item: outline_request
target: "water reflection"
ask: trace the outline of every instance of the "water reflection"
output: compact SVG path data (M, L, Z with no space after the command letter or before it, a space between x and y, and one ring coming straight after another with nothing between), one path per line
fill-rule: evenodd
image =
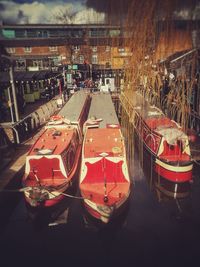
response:
M191 183L185 183L181 185L176 183L169 182L168 180L165 180L157 175L152 168L152 166L144 163L143 165L143 169L144 175L151 191L153 191L156 195L158 199L158 201L161 201L169 199L181 199L185 198L190 197L191 193Z
M33 207L31 206L25 201L26 210L27 210L28 221L30 221L33 225L35 229L40 230L45 227L51 226L56 226L62 224L66 224L68 223L69 211L71 205L74 200L76 201L77 200L70 197L65 197L55 205L48 207L44 207L41 205L37 207ZM78 188L78 180L77 182L73 184L74 185L70 187L68 191L68 194L72 196L76 196Z
M169 266L173 265L180 266L190 266L194 260L197 261L196 265L200 265L199 248L200 233L199 229L200 221L200 181L199 176L194 177L194 182L191 186L190 194L186 197L178 198L170 197L159 190L155 185L151 170L145 168L141 169L139 163L140 154L135 153L135 158L133 162L133 181L129 204L123 214L104 227L103 227L87 216L80 200L65 198L55 210L39 210L36 214L26 207L23 198L16 202L11 214L8 219L5 227L1 234L2 241L0 246L1 252L1 260L2 266L13 266L20 262L20 266L44 266L102 266ZM78 197L79 193L76 187L75 193Z
M28 220L31 224L32 222L33 227L38 230L41 230L46 227L51 226L55 226L61 224L67 224L68 220L69 208L71 200L67 199L63 199L59 204L53 207L49 208L45 207L36 208L30 207L27 203L26 206Z
M82 215L85 227L89 229L95 230L98 231L98 230L103 231L110 231L111 229L115 231L120 228L124 226L126 223L127 217L129 212L130 204L130 198L129 198L126 203L127 204L123 206L123 210L121 210L119 214L115 217L114 217L107 223L106 224L99 220L93 217L89 214L85 208L83 202L81 206L82 208Z
M197 186L199 178L195 176L193 178L193 183L185 183L181 185L169 182L166 180L162 179L157 175L153 169L152 161L145 158L145 154L141 155L142 152L137 150L135 154L135 161L138 161L140 163L142 172L150 191L154 196L163 209L167 209L170 217L172 221L175 220L183 222L183 223L192 222L194 218L194 206L198 205L198 203L193 203L192 197L194 197L194 193L192 192Z
M126 205L119 215L114 218L108 223L106 224L96 219L89 214L85 208L83 201L66 197L56 205L52 207L32 207L26 203L25 204L27 213L28 221L32 224L35 229L40 230L46 227L50 227L57 226L63 224L70 224L73 219L73 217L79 215L79 220L83 226L83 227L93 231L105 231L116 230L125 225L126 219L129 211L130 205L130 200L128 200ZM79 202L75 204L74 201ZM79 193L76 195L79 196ZM78 213L75 215L74 213Z

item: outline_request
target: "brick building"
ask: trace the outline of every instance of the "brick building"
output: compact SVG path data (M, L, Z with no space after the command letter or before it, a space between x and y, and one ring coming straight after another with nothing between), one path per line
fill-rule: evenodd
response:
M119 47L123 40L123 29L118 26L102 25L48 25L32 25L1 25L0 30L0 42L7 50L7 52L15 58L15 70L47 69L57 67L58 65L65 64L82 64L86 63L95 66L95 68L106 69L104 68L121 69L127 63L128 49L124 47L119 48Z

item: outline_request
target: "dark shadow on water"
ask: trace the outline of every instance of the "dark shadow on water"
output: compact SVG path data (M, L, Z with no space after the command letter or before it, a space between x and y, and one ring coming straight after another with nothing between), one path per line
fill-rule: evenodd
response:
M20 187L21 189L21 177L24 171L24 168L22 168L19 172L15 173L14 171L13 173L13 177L12 179L6 186L3 190L6 190L1 192L0 193L0 213L1 217L0 222L0 232L3 231L4 228L8 222L11 215L13 211L17 206L19 202L22 198L22 193L20 192L16 192Z
M41 231L50 226L58 225L59 224L63 224L67 223L68 211L69 208L71 203L71 200L67 199L63 199L56 205L52 207L42 207L36 208L30 207L27 203L26 206L27 214L28 218L28 222L30 222L33 226L34 230L38 232Z
M5 224L4 230L1 234L2 241L0 246L1 252L1 262L2 266L13 266L18 265L22 267L29 266L64 266L75 267L80 266L105 267L120 266L127 267L160 266L164 267L174 266L178 267L193 266L200 266L199 250L200 244L200 233L199 229L200 221L200 181L199 177L194 177L194 182L191 186L191 191L188 197L179 199L170 198L154 187L154 183L149 183L149 177L151 182L154 176L147 177L151 172L146 169L141 170L139 163L138 155L135 152L135 159L134 166L136 166L137 177L131 177L135 180L131 190L130 199L127 208L123 213L108 224L99 224L99 222L88 216L81 200L66 198L51 210L42 209L37 212L32 212L26 208L23 197L18 200L13 199L9 201L13 207L10 211L7 217L9 223ZM75 194L80 197L78 189Z
M66 196L56 204L50 207L43 207L42 205L38 207L32 207L27 203L25 203L27 211L28 216L28 220L32 223L33 226L36 231L41 231L45 228L51 226L55 226L61 224L66 224L68 220L68 216L69 210L71 205L75 199ZM77 179L72 186L68 189L67 194L71 195L72 196L76 196L77 188Z
M200 181L199 176L196 171L193 174L193 183L186 183L178 189L178 193L176 193L172 184L172 183L159 179L159 178L153 169L152 165L152 161L146 160L145 153L142 158L142 162L140 158L139 160L139 155L140 151L136 150L135 157L135 161L139 162L143 171L146 183L150 191L153 195L156 200L164 210L168 210L171 221L178 222L184 225L195 223L193 225L200 223L200 210L197 214L198 206L200 209L200 204L198 200L194 199L199 198L200 190Z

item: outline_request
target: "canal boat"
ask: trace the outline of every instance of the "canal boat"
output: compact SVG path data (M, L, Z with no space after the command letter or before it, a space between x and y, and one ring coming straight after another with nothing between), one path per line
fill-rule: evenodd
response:
M155 183L159 190L165 194L174 198L187 196L192 179L193 162L192 162L190 150L189 139L186 133L182 129L179 124L169 118L158 108L149 104L140 93L135 93L134 116L134 133L136 144L139 149L143 148L143 162L145 163L145 167L149 164L149 169L154 177Z
M88 114L90 102L90 97L88 93L83 91L80 91L75 93L61 109L57 115L51 117L43 132L31 148L27 155L26 160L25 173L22 181L25 198L28 204L34 207L43 206L49 207L59 202L63 198L65 193L73 184L76 179L78 179L78 173L80 165L80 160L83 137L83 126Z
M111 96L109 93L93 93L88 119L85 124L85 131L82 152L82 159L79 186L85 209L90 216L100 222L107 223L123 211L129 198L130 190L130 180L126 156L126 152L124 140Z

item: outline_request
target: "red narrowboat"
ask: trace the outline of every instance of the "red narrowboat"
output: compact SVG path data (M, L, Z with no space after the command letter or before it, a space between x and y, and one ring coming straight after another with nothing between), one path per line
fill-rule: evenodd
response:
M64 197L63 193L70 188L78 175L82 143L83 139L83 126L88 114L90 102L90 97L88 93L83 91L80 91L75 93L63 107L56 116L52 116L50 120L47 124L44 131L36 141L28 153L26 158L25 173L23 179L24 194L27 202L33 207L40 206L52 206L60 201Z
M124 140L111 96L109 93L98 93L92 95L91 104L88 119L86 122L82 153L82 160L80 176L80 192L84 200L84 205L88 215L88 213L99 222L108 223L111 219L121 212L126 205L130 192L130 181L126 157L126 152Z
M179 196L184 196L184 192L188 195L188 189L192 180L193 163L191 157L189 142L188 136L184 132L178 123L168 118L159 108L152 106L137 92L135 95L134 120L134 131L136 139L136 143L140 148L142 147L144 155L143 160L152 167L153 171L156 176L156 183L161 191L176 199Z

